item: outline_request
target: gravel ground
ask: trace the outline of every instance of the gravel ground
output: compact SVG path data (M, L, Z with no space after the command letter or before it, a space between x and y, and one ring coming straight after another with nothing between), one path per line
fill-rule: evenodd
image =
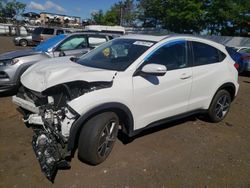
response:
M153 129L145 135L140 135L134 140L128 144L124 144L118 140L109 158L103 164L96 166L90 166L79 161L76 153L71 163L71 169L58 171L54 184L48 181L42 173L31 146L32 130L25 127L21 119L21 115L16 111L16 107L11 101L11 97L0 97L0 187L101 187L113 188L122 187L126 188L139 187L168 187L173 188L177 187L226 188L250 188L250 76L241 76L239 93L236 99L233 103L229 114L224 121L216 124L207 123L195 117L190 117L174 123L164 125L157 129ZM21 48L13 45L10 38L6 37L0 37L0 53Z

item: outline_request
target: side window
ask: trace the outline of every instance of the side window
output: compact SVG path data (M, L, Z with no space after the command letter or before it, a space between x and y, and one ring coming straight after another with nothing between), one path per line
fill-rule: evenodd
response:
M59 35L64 33L63 30L57 30L56 33L56 35Z
M188 67L187 45L187 42L185 41L175 41L177 42L172 42L167 44L159 49L150 56L146 61L146 63L151 63L164 65L166 66L168 71L182 68Z
M194 66L205 65L210 64L217 63L221 61L225 58L225 55L221 52L218 49L206 44L198 42L192 42L194 58Z
M58 46L57 50L61 51L62 49L62 51L69 50L80 49L85 48L87 43L86 44L86 40L85 36L79 35L77 36L73 36L69 38L64 41Z
M54 29L48 28L44 28L43 33L42 31L43 34L52 35L54 34Z
M89 45L90 47L94 47L93 48L98 46L107 41L107 39L103 37L94 37L90 36L88 39Z

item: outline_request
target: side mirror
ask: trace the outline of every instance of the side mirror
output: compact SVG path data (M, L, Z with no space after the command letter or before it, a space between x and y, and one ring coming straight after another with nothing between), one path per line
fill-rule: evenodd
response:
M164 74L168 71L167 70L166 66L158 64L148 64L144 66L143 66L140 72L144 74L154 75L157 76L161 76L166 75Z

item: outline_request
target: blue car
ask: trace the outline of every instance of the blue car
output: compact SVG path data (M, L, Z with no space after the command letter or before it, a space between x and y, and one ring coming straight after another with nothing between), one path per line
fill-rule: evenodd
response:
M226 48L228 52L231 57L235 62L236 63L235 66L240 74L241 73L244 71L244 59L242 58L242 54L236 51L238 50L232 47L226 47Z

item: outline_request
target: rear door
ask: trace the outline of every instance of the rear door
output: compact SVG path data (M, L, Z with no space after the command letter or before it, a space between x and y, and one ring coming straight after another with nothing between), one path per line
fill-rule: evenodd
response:
M32 33L32 40L35 42L40 42L41 40L41 35L44 28L40 27L37 27L37 29L36 27Z
M213 97L215 88L219 83L223 74L222 70L225 68L221 62L226 57L225 54L216 48L208 44L196 41L192 41L191 44L193 52L193 79L192 88L190 96L189 105L189 110L193 110L197 109L206 108L212 96Z

